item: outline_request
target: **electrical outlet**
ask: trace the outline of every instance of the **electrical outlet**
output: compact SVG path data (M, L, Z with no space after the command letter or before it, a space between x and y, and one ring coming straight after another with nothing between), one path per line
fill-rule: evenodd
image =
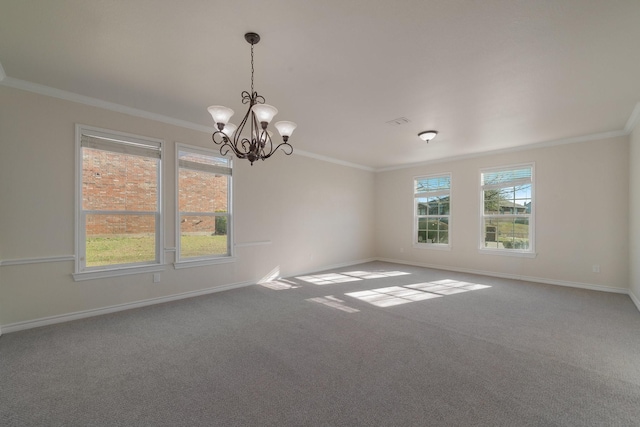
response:
M595 273L600 273L600 265L598 264L594 264L592 267L592 271Z
M154 273L153 276L153 283L159 283L161 278L161 277L160 273Z

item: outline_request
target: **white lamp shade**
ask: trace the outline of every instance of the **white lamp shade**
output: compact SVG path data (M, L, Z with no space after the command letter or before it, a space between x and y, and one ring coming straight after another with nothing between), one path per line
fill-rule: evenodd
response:
M229 120L234 113L232 109L222 106L209 106L208 110L216 124L220 123L227 124Z
M226 123L222 131L225 134L229 137L232 137L237 128L237 126L231 123Z
M253 113L256 115L258 122L263 122L270 123L273 118L278 112L277 108L267 104L255 104L252 108Z
M274 125L279 132L282 137L287 137L291 136L291 135L297 126L296 123L289 121L280 121L275 123L275 125Z

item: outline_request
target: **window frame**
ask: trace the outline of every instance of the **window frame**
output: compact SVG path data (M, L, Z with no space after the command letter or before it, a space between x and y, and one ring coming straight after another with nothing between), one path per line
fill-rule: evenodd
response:
M453 186L452 172L433 173L432 174L416 176L413 179L413 232L412 243L414 248L444 250L451 250L452 244L452 229L451 225L452 199L451 195ZM418 238L419 218L440 217L446 216L448 220L448 243L419 242ZM447 215L418 215L418 199L421 198L447 194L449 195L449 212ZM444 191L424 192L417 192L416 188L418 180L425 179L433 179L436 178L448 178L449 182L448 192Z
M228 156L223 156L216 150L176 142L175 147L175 227L176 245L174 268L178 269L199 266L231 262L235 261L233 202L233 158ZM219 158L223 158L229 161L229 167L227 195L227 211L225 214L213 212L181 212L180 207L180 151L186 152ZM213 254L195 257L181 257L181 215L189 215L212 216L216 217L221 216L227 218L227 254L223 255Z
M479 236L478 249L481 254L488 254L532 258L536 257L535 234L535 209L536 205L535 198L535 162L529 162L486 168L481 168L478 175L479 179ZM531 184L530 199L530 212L525 214L500 214L486 215L484 203L485 190L514 187L519 183L526 182L521 180L516 181L511 185L498 186L494 184L484 185L483 180L485 173L506 172L526 168L530 168L531 172L531 177L528 182ZM528 230L528 237L529 247L525 249L490 248L485 246L485 219L489 217L508 219L527 218L529 227Z
M163 206L164 146L164 140L84 125L76 124L75 129L75 152L76 160L75 185L76 189L74 217L75 231L75 266L73 276L75 281L89 280L93 279L151 272L164 271L164 211ZM144 145L148 149L157 150L159 154L156 175L157 196L155 213L151 211L85 210L83 206L83 150L82 139L83 135L96 137L100 139L112 140L116 145L120 142ZM93 213L104 214L111 211L115 214L136 215L134 214L154 215L155 221L155 260L146 262L117 264L102 266L86 267L86 216Z

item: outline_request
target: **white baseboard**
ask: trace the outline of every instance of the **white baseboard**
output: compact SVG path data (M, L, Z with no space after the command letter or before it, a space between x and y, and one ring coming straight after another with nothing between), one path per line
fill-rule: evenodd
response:
M1 328L1 333L8 333L75 320L107 314L141 307L184 299L213 293L247 286L255 284L256 280L243 282L214 287L205 289L138 301L100 308L47 317L4 325ZM375 261L375 258L367 258L369 259L357 260L343 263L320 267L294 274L287 274L289 276L304 275L319 271L345 267L368 262Z
M36 319L4 325L0 326L0 334L13 332L106 314L194 297L252 285L256 283L255 281L247 281L199 290L111 306ZM385 258L368 258L320 267L295 273L287 273L286 277L291 277L310 274L322 271L337 269L370 262L379 261L457 272L541 283L600 291L617 293L628 294L640 312L640 299L631 291L624 289L584 283L564 281L528 276L523 276L479 270L453 267Z
M362 264L379 260L376 258L368 258L366 259L356 260L343 263L317 267L312 270L308 270L300 271L292 273L287 272L287 274L281 277L289 277L313 274L324 271L329 270L347 267L354 265Z
M384 258L378 258L377 260L381 261L429 268L464 273L476 274L486 276L502 278L539 283L570 287L593 290L613 293L630 294L627 289L618 288L586 283L574 282L530 276L526 276L480 270L462 268L431 264Z
M205 289L149 299L106 307L70 313L3 325L2 326L2 333L8 333L75 320L107 314L151 305L174 301L218 292L248 286L256 283L252 281L243 282L219 286Z
M640 298L637 297L632 290L628 290L630 291L628 293L631 299L634 303L639 311L640 311Z

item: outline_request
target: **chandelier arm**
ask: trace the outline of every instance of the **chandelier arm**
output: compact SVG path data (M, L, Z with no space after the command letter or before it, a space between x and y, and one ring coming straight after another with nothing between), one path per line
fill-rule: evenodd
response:
M231 144L229 138L222 132L217 132L212 135L213 142L218 145L220 145L220 154L225 157L231 149L236 155L242 154L237 152ZM222 135L220 142L215 139L216 135Z
M245 145L247 141L242 136L243 131L245 127L251 110L249 109L243 118L234 135L233 140L233 149L234 153L241 153L245 156L248 150ZM243 92L243 103L245 102L244 99L245 96L249 96L247 92Z
M274 152L274 145L270 135L269 134L265 132L266 135L264 147L262 147L263 159L266 158L270 157ZM267 155L267 151L266 150L267 146L267 142L268 140L269 150Z
M242 138L241 143L242 148L244 153L250 152L251 150L252 141L246 138Z
M264 159L271 157L280 147L283 147L282 150L286 155L291 155L293 152L293 148L288 142L284 142L279 144L278 144L274 150L266 156L265 155ZM289 148L289 152L288 153L286 149L287 147Z
M231 149L236 155L240 154L234 150L233 146L229 144L229 139L222 131L217 131L212 135L212 139L215 145L220 145L220 151L221 155L226 156ZM220 136L220 141L216 140L216 136Z
M256 147L259 147L261 143L262 137L262 133L265 132L266 134L266 130L262 130L261 127L258 122L255 113L254 114L251 110L251 130L250 137L254 142L255 140ZM259 153L259 148L258 151Z
M243 104L252 103L252 101L253 97L251 93L246 91L243 91L242 94L242 102Z

